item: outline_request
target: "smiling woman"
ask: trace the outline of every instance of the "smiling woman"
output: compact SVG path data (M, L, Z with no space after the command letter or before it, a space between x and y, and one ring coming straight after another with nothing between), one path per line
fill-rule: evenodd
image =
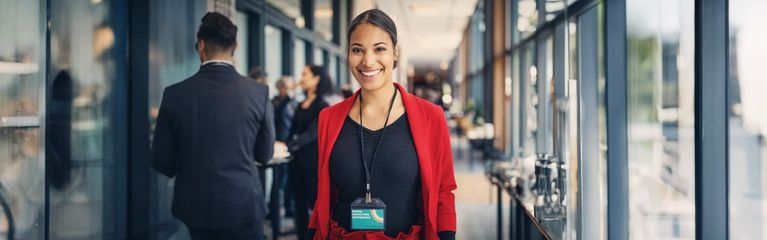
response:
M321 112L318 125L319 165L317 198L310 225L315 232L314 239L365 239L370 235L382 239L455 239L456 225L455 202L453 192L456 188L450 144L449 130L441 108L409 93L401 85L393 83L392 72L396 68L399 55L396 27L390 17L380 10L372 9L357 16L349 25L348 67L361 87L353 96ZM376 213L370 216L357 214L363 210L371 210ZM375 222L384 223L368 225L361 224L372 217Z

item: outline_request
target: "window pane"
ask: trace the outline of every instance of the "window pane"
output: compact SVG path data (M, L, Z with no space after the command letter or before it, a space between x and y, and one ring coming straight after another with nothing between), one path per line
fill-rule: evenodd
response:
M580 207L581 196L578 184L580 181L580 174L578 170L580 164L579 153L580 140L578 124L579 103L578 84L578 57L577 18L573 17L567 22L565 26L568 36L566 43L566 62L567 64L564 97L564 101L559 105L566 108L561 138L563 142L561 156L563 161L567 167L565 179L567 188L565 193L565 202L567 214L567 228L569 231L564 239L577 239L578 227L578 222L580 218Z
M325 68L328 73L335 90L339 85L339 80L337 74L337 57L335 56L330 56L328 66Z
M767 2L750 0L729 0L730 35L729 40L730 65L729 88L729 148L729 179L730 239L767 239L767 202L764 194L767 187L765 179L767 171L767 144L765 140L767 133L767 114L764 110L764 104L767 100L764 93L767 92L767 68L767 48L764 44L767 40L764 25L767 21Z
M606 211L607 204L606 193L606 143L603 135L606 130L604 118L606 112L604 102L604 75L602 49L603 36L601 34L603 30L601 4L578 16L577 20L578 76L577 81L578 93L578 125L579 149L578 163L579 181L578 191L581 192L578 205L580 214L579 239L606 239L607 226Z
M483 10L483 4L479 4L478 8L470 19L469 25L470 31L469 39L470 47L469 52L470 56L469 63L469 74L479 71L483 68L484 64L484 34L486 29L485 22L485 18Z
M332 26L332 20L334 12L331 4L331 0L315 0L314 18L315 22L315 32L321 36L323 40L329 41L333 41Z
M52 1L50 34L51 44L51 94L50 105L47 111L50 121L46 136L50 181L50 223L49 230L51 239L87 239L100 238L111 239L124 237L116 235L116 229L125 227L117 225L118 213L123 206L116 204L123 201L117 196L125 196L126 187L115 187L117 182L124 182L120 177L126 163L115 151L119 146L116 128L123 128L116 117L121 116L125 109L116 107L116 101L126 96L127 91L122 88L115 88L115 84L125 80L125 72L117 72L122 69L121 49L115 49L116 39L125 39L124 30L114 24L122 14L110 1L73 0L68 2Z
M235 16L234 23L238 27L237 38L237 48L235 51L235 63L236 69L241 75L248 76L248 28L248 14L238 11Z
M544 5L545 11L545 21L547 22L552 20L559 14L563 14L566 7L567 2L566 4L565 0L547 0Z
M296 80L300 79L303 69L306 64L305 41L299 39L295 39L294 44L294 71L293 75Z
M694 0L627 0L628 139L630 235L632 239L695 239L694 120L694 74L693 70L694 52Z
M324 51L320 48L314 48L313 59L313 63L316 65L322 66L324 63L324 59L323 61L324 55Z
M307 63L306 58L306 44L303 40L296 38L294 44L294 71L293 75L294 79L294 83L297 84L300 80L302 76L302 72L304 68ZM294 95L297 101L299 102L303 101L305 97L303 90L299 87L294 87Z
M265 64L264 68L268 74L267 81L270 88L270 99L276 95L277 95L277 90L275 84L276 80L282 75L282 30L267 24L264 29L265 33Z
M523 112L522 127L522 155L526 156L535 154L536 146L535 136L538 128L537 123L537 104L538 96L536 91L538 70L536 66L535 48L534 43L523 48L522 57L522 79L521 84L522 98L521 102L523 106L521 110Z
M304 27L305 21L304 23L304 18L301 12L301 4L302 0L267 0L266 2L271 6L277 9L290 18L294 20L299 27Z
M45 14L41 9L41 1L0 1L0 15L3 19L0 23L0 72L0 239L6 239L12 230L16 239L42 239L46 228L44 224L45 208L45 165L40 153L41 140L39 128L40 118L41 92L45 85L45 41L44 26ZM10 221L14 222L14 227L10 226Z
M196 35L201 19L206 12L206 3L202 1L182 1L178 2L166 1L150 1L149 24L150 63L149 68L149 90L150 128L153 130L164 88L190 77L198 71L201 63L194 47L197 39ZM174 234L186 232L181 223L171 215L171 204L175 182L151 169L150 170L149 183L150 239L167 239ZM190 9L187 11L178 11L178 9ZM238 31L238 35L245 32Z

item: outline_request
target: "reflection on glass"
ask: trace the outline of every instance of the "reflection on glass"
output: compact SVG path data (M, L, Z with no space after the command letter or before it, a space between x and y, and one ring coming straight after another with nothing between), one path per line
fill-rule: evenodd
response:
M234 23L238 27L237 36L237 48L234 53L235 65L236 70L242 75L247 76L249 68L247 58L248 60L248 14L238 11L235 16Z
M149 37L150 57L148 86L149 86L148 100L150 113L150 128L153 129L162 96L163 89L187 78L198 71L200 66L199 56L192 46L196 41L196 35L201 19L206 11L206 5L204 1L150 1L149 23ZM174 182L163 175L150 169L150 193L150 239L166 239L173 234L179 231L181 223L171 215L171 204L174 186ZM246 30L238 31L238 35L243 34ZM178 9L187 9L190 11L178 11Z
M334 12L331 4L331 0L315 0L314 18L315 22L315 27L314 31L321 36L324 40L328 41L332 41L334 36L332 30L332 20Z
M628 138L630 235L631 239L695 239L694 126L694 72L692 65L694 58L694 17L693 12L694 0L628 0L627 6Z
M730 64L729 89L729 160L729 203L730 239L767 239L767 197L765 197L767 170L767 144L765 140L767 133L767 114L764 110L765 96L767 89L766 75L767 57L767 34L764 30L764 24L767 20L767 2L756 0L729 0L729 13L730 32L729 41Z
M270 25L266 25L264 30L265 32L265 64L264 68L268 74L267 82L269 86L269 99L273 98L277 93L276 84L275 86L276 81L282 74L282 30Z
M115 153L110 149L115 149L113 117L118 110L112 105L117 89L111 89L118 74L115 65L117 61L114 52L115 39L122 36L116 36L112 25L110 1L93 2L88 0L75 0L64 3L57 1L51 2L51 62L50 105L47 110L50 119L46 145L52 178L49 198L50 202L50 221L49 232L52 239L68 238L73 239L116 238L115 213L121 207L113 198L127 189L115 187L111 184L119 180L115 170L123 164L115 161Z

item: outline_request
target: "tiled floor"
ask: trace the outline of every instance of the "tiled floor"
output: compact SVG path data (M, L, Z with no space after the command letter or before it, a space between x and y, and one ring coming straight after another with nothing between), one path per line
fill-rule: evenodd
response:
M485 240L495 239L497 227L496 216L496 192L484 176L482 163L477 161L471 162L468 158L468 144L460 139L453 137L452 142L453 143L455 176L458 185L458 189L454 192L456 197L457 219L458 225L456 239ZM182 227L177 233L173 235L170 239L177 240L189 239L186 229ZM291 231L293 227L292 219L287 219L283 221L283 231ZM293 240L297 240L295 234L284 235L278 239ZM271 239L271 229L267 226L264 230L268 237L267 239ZM504 195L504 203L508 203L508 196ZM508 219L506 219L504 224L508 224ZM509 210L504 210L505 214Z

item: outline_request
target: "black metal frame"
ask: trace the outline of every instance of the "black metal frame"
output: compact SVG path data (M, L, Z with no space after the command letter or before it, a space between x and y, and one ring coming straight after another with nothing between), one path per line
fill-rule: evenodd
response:
M728 0L695 0L695 209L696 239L727 239L729 235L729 195L729 118L727 102L729 69L729 39Z
M149 102L148 82L149 76L149 40L150 32L149 19L143 15L149 11L149 0L134 0L129 2L129 27L128 42L129 50L128 59L129 77L128 92L129 98L128 113L129 124L127 129L129 142L127 155L128 163L128 209L139 210L127 212L127 239L149 239L150 233L150 211L140 211L149 209L150 205L149 191L150 187L149 141Z
M626 0L605 0L604 15L604 45L605 57L604 61L606 80L605 86L606 90L607 126L607 139L609 146L607 153L607 209L607 220L608 224L607 235L608 239L629 239L629 225L628 142L627 68L626 23Z

